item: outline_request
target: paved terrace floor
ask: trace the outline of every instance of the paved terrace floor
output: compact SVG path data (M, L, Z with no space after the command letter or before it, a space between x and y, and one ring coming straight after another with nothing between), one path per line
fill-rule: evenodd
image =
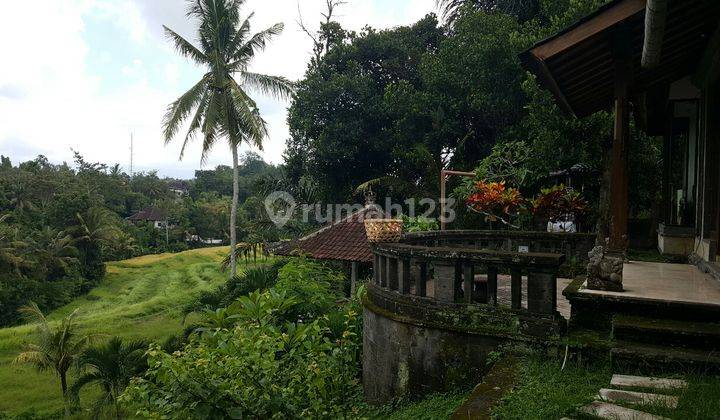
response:
M615 292L581 289L580 293L591 295L599 295L623 297L652 301L670 301L688 303L694 303L720 306L720 281L702 272L692 265L645 262L632 261L624 264L623 275L624 292Z
M586 289L581 289L580 293L601 296L613 296L652 301L670 301L716 305L720 306L720 281L690 265L631 261L624 265L623 278L624 292L599 291ZM570 315L570 303L561 293L572 280L560 278L557 281L557 310L564 318L569 319ZM498 305L509 307L511 299L510 290L510 276L499 274L498 279ZM523 277L522 306L527 308L527 277ZM428 296L433 296L433 285L431 279L427 285ZM483 275L476 275L476 282L484 282L487 278Z

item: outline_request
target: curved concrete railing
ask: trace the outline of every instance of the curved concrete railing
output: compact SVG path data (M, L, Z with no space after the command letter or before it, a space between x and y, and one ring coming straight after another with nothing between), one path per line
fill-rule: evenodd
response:
M588 252L595 246L596 235L591 233L556 233L533 231L492 230L455 230L453 231L435 231L408 233L404 235L402 243L415 245L436 246L462 246L480 249L511 251L517 251L521 247L527 247L528 251L532 252L564 254L568 260L573 259L580 261L586 261Z
M509 272L511 277L511 309L521 310L522 294L522 276L527 274L527 311L545 314L554 314L556 310L556 281L559 268L564 261L564 255L548 253L529 253L475 249L471 245L459 246L428 246L394 243L374 245L373 249L374 257L374 284L402 294L412 294L423 297L430 295L433 299L443 302L455 302L460 300L466 303L476 303L497 305L497 281L499 272ZM486 282L476 282L475 274L486 273ZM427 286L432 286L432 292L428 294Z
M498 237L485 232L454 231L450 232L424 232L405 235L402 243L373 244L374 262L374 276L369 285L364 302L363 347L363 383L366 399L378 404L401 395L424 393L430 390L446 390L454 384L465 384L482 376L487 366L487 358L498 346L508 342L556 344L565 324L556 309L558 271L565 259L562 253L522 252L499 249L495 246L516 247L517 241L526 241L511 233ZM502 297L498 299L498 280L502 283Z

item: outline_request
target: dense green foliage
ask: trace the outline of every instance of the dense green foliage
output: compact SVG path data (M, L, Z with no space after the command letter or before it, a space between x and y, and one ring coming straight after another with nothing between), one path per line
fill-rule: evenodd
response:
M147 365L145 353L149 345L142 339L125 343L120 337L112 337L107 342L92 346L84 350L77 359L77 367L82 372L72 385L69 391L76 401L82 388L92 385L98 385L102 391L100 395L94 404L94 413L99 416L105 408L111 407L116 418L121 418L122 412L118 398L129 383L132 377L137 376L145 372Z
M341 296L334 285L341 284L342 274L319 263L300 258L291 260L280 269L275 287L263 291L257 290L239 298L226 308L208 311L188 343L182 349L171 354L155 346L149 352L149 369L145 377L134 380L123 398L126 404L144 417L185 418L285 418L290 417L333 418L357 414L360 404L359 365L361 323L357 299L340 308L334 303Z
M105 272L105 262L169 250L181 250L202 244L187 239L214 238L226 241L229 236L228 225L230 204L226 194L232 187L231 168L222 166L212 170L197 171L196 180L182 181L159 178L156 173L127 175L117 166L109 167L103 164L87 162L76 153L74 165L50 163L44 156L13 166L8 158L3 157L0 167L0 325L12 324L18 320L17 308L32 300L44 311L60 306L97 285ZM239 167L243 205L238 217L238 234L241 240L261 241L265 234L278 235L258 222L262 209L252 204L251 198L258 194L257 181L278 173L280 169L265 163L258 155L250 153L243 156ZM171 226L168 230L155 228L150 222L130 222L125 219L149 205L164 212ZM188 189L188 195L174 192L178 184Z
M320 199L331 202L349 200L371 179L376 192L398 200L438 196L439 172L442 168L493 172L492 177L510 176L508 181L530 197L555 180L548 175L580 163L600 174L606 169L612 117L606 110L582 119L572 118L560 111L550 93L540 88L534 77L522 68L518 54L537 42L598 8L604 0L550 0L528 1L450 0L440 2L451 26L440 26L432 14L410 26L378 31L368 28L358 34L340 31L341 37L334 37L326 53L311 63L300 83L288 117L291 134L286 153L287 176L290 180L311 179L320 186ZM656 185L660 162L659 150L652 140L635 131L632 145L642 150L631 164L632 215L652 216L651 210L658 198ZM584 188L587 198L596 205L594 215L600 213L600 175L588 179ZM483 221L458 209L460 217L455 227L475 226ZM450 178L451 190L461 182L458 178Z

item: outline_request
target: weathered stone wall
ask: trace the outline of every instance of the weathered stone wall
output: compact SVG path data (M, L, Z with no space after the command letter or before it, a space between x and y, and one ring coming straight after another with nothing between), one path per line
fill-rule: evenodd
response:
M522 312L485 305L471 305L439 302L433 299L401 294L370 284L364 303L363 350L363 381L366 399L371 403L380 404L400 396L415 396L429 392L449 390L459 384L466 385L479 382L486 369L488 355L501 344L510 342L530 344L556 342L562 329L562 323L559 314L535 314L531 316Z
M448 390L460 384L465 385L479 381L486 370L488 354L496 348L503 340L498 338L464 334L432 328L426 328L395 321L365 308L364 313L363 382L366 399L371 403L380 404L388 401L397 396L422 394L432 391Z

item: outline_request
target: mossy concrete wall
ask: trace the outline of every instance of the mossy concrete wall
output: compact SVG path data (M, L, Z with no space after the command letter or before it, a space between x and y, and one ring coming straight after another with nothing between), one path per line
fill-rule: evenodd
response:
M449 390L459 385L466 386L480 382L487 368L488 355L502 344L510 342L530 344L558 343L563 324L559 314L547 315L530 314L484 305L471 305L439 302L432 299L400 294L371 284L364 302L363 353L363 381L366 400L374 404L381 404L401 396L416 396L430 392Z
M371 403L380 404L399 396L419 395L432 391L448 390L458 385L465 386L479 382L485 372L489 353L502 343L502 339L490 337L476 336L431 328L424 328L386 318L366 308L364 314L363 380L366 399Z

